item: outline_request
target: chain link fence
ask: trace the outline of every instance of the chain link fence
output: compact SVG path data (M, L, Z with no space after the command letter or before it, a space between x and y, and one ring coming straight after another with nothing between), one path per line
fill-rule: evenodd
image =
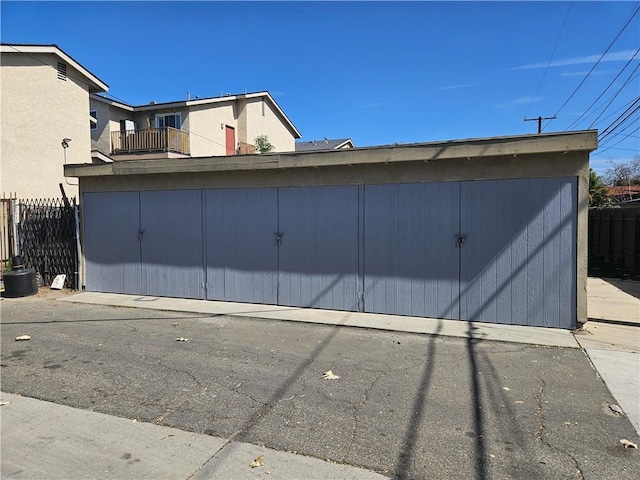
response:
M78 290L78 267L76 213L77 206L75 198L53 199L19 200L19 217L18 232L20 253L27 268L32 268L40 274L45 285L50 285L56 275L66 274L65 287Z

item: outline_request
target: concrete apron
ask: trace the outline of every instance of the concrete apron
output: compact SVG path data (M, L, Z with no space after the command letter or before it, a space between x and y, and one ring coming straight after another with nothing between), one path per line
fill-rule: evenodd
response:
M203 479L214 478L237 479L296 479L302 477L312 479L382 480L388 478L370 471L249 444L228 441L224 439L78 409L2 392L1 468L3 479L38 478L169 479ZM250 466L258 457L262 457L262 465Z
M270 319L355 327L411 333L428 334L465 338L473 337L477 339L573 348L580 348L572 334L566 330L546 328L473 322L416 317L328 310L294 307L228 302L104 293L85 292L62 299L69 302L197 313L212 315L223 315Z
M583 331L576 335L579 344L586 352L598 373L640 436L640 297L640 282L622 281L615 279L588 278L588 303L589 319ZM622 288L634 294L626 293Z

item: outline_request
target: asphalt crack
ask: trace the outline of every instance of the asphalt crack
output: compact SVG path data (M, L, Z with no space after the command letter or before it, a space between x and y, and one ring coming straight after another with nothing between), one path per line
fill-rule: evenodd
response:
M550 443L545 437L546 428L544 411L543 406L544 388L545 390L546 383L543 378L539 378L540 382L540 386L537 393L535 394L537 415L538 419L538 429L535 436L538 441L549 448L563 454L568 458L569 458L576 470L576 477L581 480L585 480L584 474L576 457L568 452Z

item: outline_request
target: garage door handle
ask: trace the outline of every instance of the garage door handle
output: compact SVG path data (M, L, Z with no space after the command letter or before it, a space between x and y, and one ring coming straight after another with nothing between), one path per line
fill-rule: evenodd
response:
M466 235L457 235L457 241L456 239L457 247L458 248L462 248L463 245L467 237Z
M280 232L274 232L275 237L277 246L280 246L281 244L282 237L284 236L284 233Z

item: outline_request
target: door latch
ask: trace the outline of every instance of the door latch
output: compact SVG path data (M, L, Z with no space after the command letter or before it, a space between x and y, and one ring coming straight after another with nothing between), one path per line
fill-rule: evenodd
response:
M284 236L284 233L280 232L276 232L274 233L275 237L277 246L280 246L281 244L282 237Z
M142 241L143 240L144 230L139 230L138 233L138 237L139 241Z
M467 237L466 235L456 235L456 242L457 248L462 248L463 245Z

